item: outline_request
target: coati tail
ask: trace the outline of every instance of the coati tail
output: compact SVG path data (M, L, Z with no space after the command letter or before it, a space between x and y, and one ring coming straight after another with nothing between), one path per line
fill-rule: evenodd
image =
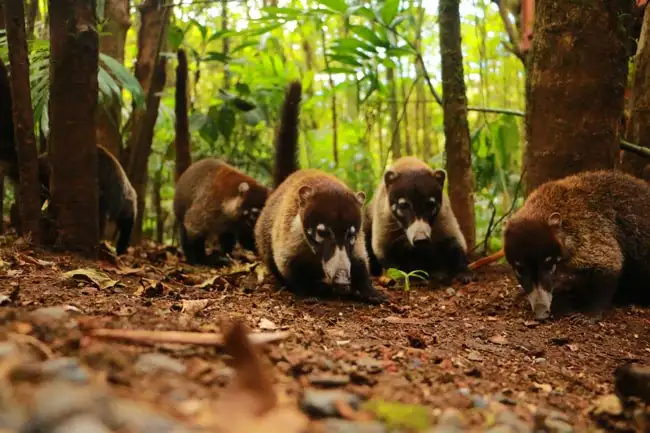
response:
M9 81L8 70L0 58L0 161L8 163L17 166L17 155L14 143L14 130L12 112L12 100Z
M285 98L282 109L280 122L275 141L275 147L274 188L277 188L287 177L298 169L298 138L299 116L300 103L302 90L301 82L296 80L290 83L285 93Z
M175 134L175 140L176 160L175 175L176 181L184 171L188 168L191 163L189 130L188 111L187 89L188 81L188 72L187 57L184 49L179 49L177 54L178 60L178 65L176 69L175 117L176 115Z

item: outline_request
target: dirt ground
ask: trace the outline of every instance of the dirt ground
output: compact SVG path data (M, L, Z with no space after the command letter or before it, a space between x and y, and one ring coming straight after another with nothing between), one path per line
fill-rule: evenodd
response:
M265 349L263 362L270 368L274 388L294 402L306 388L333 387L373 399L421 405L434 420L447 408L459 409L468 432L490 425L486 402L495 399L532 425L535 412L556 412L576 431L599 429L637 432L641 427L628 417L606 418L591 415L589 409L599 397L613 393L614 368L631 361L650 363L650 311L632 306L613 310L595 324L578 323L569 317L542 324L535 322L507 266L497 264L480 270L478 281L462 286L432 288L416 284L409 292L376 282L393 302L382 306L368 306L348 301L301 299L276 288L272 277L262 274L255 262L217 270L185 265L176 250L152 245L137 250L115 263L86 261L72 256L29 250L6 238L0 253L0 295L7 295L0 304L0 336L22 334L36 338L52 356L75 357L96 376L103 378L115 392L152 403L170 413L179 414L179 401L215 399L228 381L226 355L212 348L163 344L153 347L85 338L86 329L101 327L214 332L239 318L252 330L287 330L290 337ZM187 369L183 374L140 374L132 367L139 353L157 351L181 361ZM40 326L30 319L29 312L51 306L71 306L77 325ZM77 269L99 270L114 280L97 284L77 278L64 278L63 273Z

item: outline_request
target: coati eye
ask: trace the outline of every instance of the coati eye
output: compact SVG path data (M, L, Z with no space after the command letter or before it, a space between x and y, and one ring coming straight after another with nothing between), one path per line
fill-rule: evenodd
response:
M321 241L328 236L329 232L323 223L317 225L316 230L316 237L317 241Z
M243 213L244 216L248 216L249 215L249 211L248 210L244 210Z
M410 206L409 202L405 199L404 198L400 198L398 201L397 206L399 210L407 210Z
M348 235L348 239L350 243L350 244L354 244L356 240L356 228L353 226L349 228Z

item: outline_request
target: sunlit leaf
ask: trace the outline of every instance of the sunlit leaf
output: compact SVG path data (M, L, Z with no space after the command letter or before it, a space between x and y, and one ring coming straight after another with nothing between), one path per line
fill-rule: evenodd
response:
M231 58L227 55L221 52L212 51L208 52L207 52L203 59L205 61L218 61L223 63L227 63L231 61Z
M301 17L305 14L304 10L295 8L287 7L283 7L271 6L269 7L265 7L261 9L262 12L269 15L278 15L285 16L289 18L294 18Z
M178 26L174 25L169 27L167 34L168 41L170 45L169 49L175 52L179 48L183 41L184 37L184 31Z
M246 96L251 94L251 89L246 83L238 82L234 85L236 90L240 95L242 95Z
M353 57L348 55L333 54L329 56L332 60L335 60L343 64L352 66L356 66L361 67L362 65L360 62Z
M370 28L362 26L350 26L349 29L355 34L364 40L375 46L387 47L389 45L388 41L382 39L378 37L376 33L371 30Z
M355 74L356 72L354 69L341 67L330 67L328 68L324 68L324 72L334 74L340 74L338 73L345 74Z
M375 15L373 11L369 8L365 6L359 6L352 7L348 10L348 14L350 15L364 17L370 20L374 20L375 19Z
M138 81L131 73L131 72L116 60L109 56L99 52L99 60L108 68L107 72L110 72L113 77L127 90L130 92L137 107L143 107L145 104L145 99L143 90Z
M262 113L258 108L242 113L241 117L243 118L246 123L252 126L256 125L262 121L263 121L263 115Z
M208 120L208 116L200 112L194 112L189 117L189 128L190 132L199 131L205 124Z
M396 280L403 279L407 277L406 273L396 268L390 268L386 270L386 275L390 278L394 280Z
M218 121L219 117L219 110L220 106L214 105L209 108L208 113L206 120L202 126L200 130L200 135L206 142L210 143L214 143L217 139L219 135Z
M386 49L386 55L392 57L412 56L416 54L414 50L407 46L402 46L404 47L391 47Z
M399 0L385 0L383 6L381 10L381 17L384 24L391 26L398 12L399 8Z
M341 13L345 13L347 9L347 5L345 0L317 0L318 3L325 6L330 9Z

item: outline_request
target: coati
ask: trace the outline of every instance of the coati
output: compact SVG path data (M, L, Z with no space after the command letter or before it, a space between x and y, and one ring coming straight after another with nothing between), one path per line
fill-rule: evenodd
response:
M295 103L296 111L282 117L280 129L276 139L275 190L271 193L255 227L255 239L260 258L276 277L294 293L326 291L333 288L344 287L366 302L377 303L387 299L372 286L369 278L367 254L361 229L363 204L365 199L364 192L353 193L341 180L314 168L298 170L297 151L298 104L301 96L301 86L299 82L292 82L289 87L285 104ZM287 131L297 132L289 135Z
M394 267L404 271L423 270L431 274L437 271L445 271L448 277L459 276L464 283L471 279L472 274L468 268L467 248L465 240L446 194L443 189L447 174L442 170L433 170L422 161L414 157L408 156L397 159L385 173L367 210L368 217L364 226L368 251L370 256L372 274L379 275L386 268Z
M551 314L554 295L571 295L586 307L592 318L597 318L614 300L647 302L650 292L647 286L650 276L650 189L644 181L620 172L601 170L584 172L543 184L530 194L525 203L507 222L504 232L504 246L506 259L513 268L537 319L547 319Z
M119 231L119 235L116 247L116 254L120 255L127 251L130 237L137 213L137 194L118 160L106 149L98 144L99 223L99 231L103 234L107 219L115 223ZM13 183L19 182L18 161L13 135L8 132L13 131L12 104L7 71L0 61L0 112L3 116L0 120L0 127L3 131L0 136L0 160L7 175ZM41 199L42 203L49 199L50 169L48 154L44 153L39 156L38 162L39 168L39 177L42 189Z

